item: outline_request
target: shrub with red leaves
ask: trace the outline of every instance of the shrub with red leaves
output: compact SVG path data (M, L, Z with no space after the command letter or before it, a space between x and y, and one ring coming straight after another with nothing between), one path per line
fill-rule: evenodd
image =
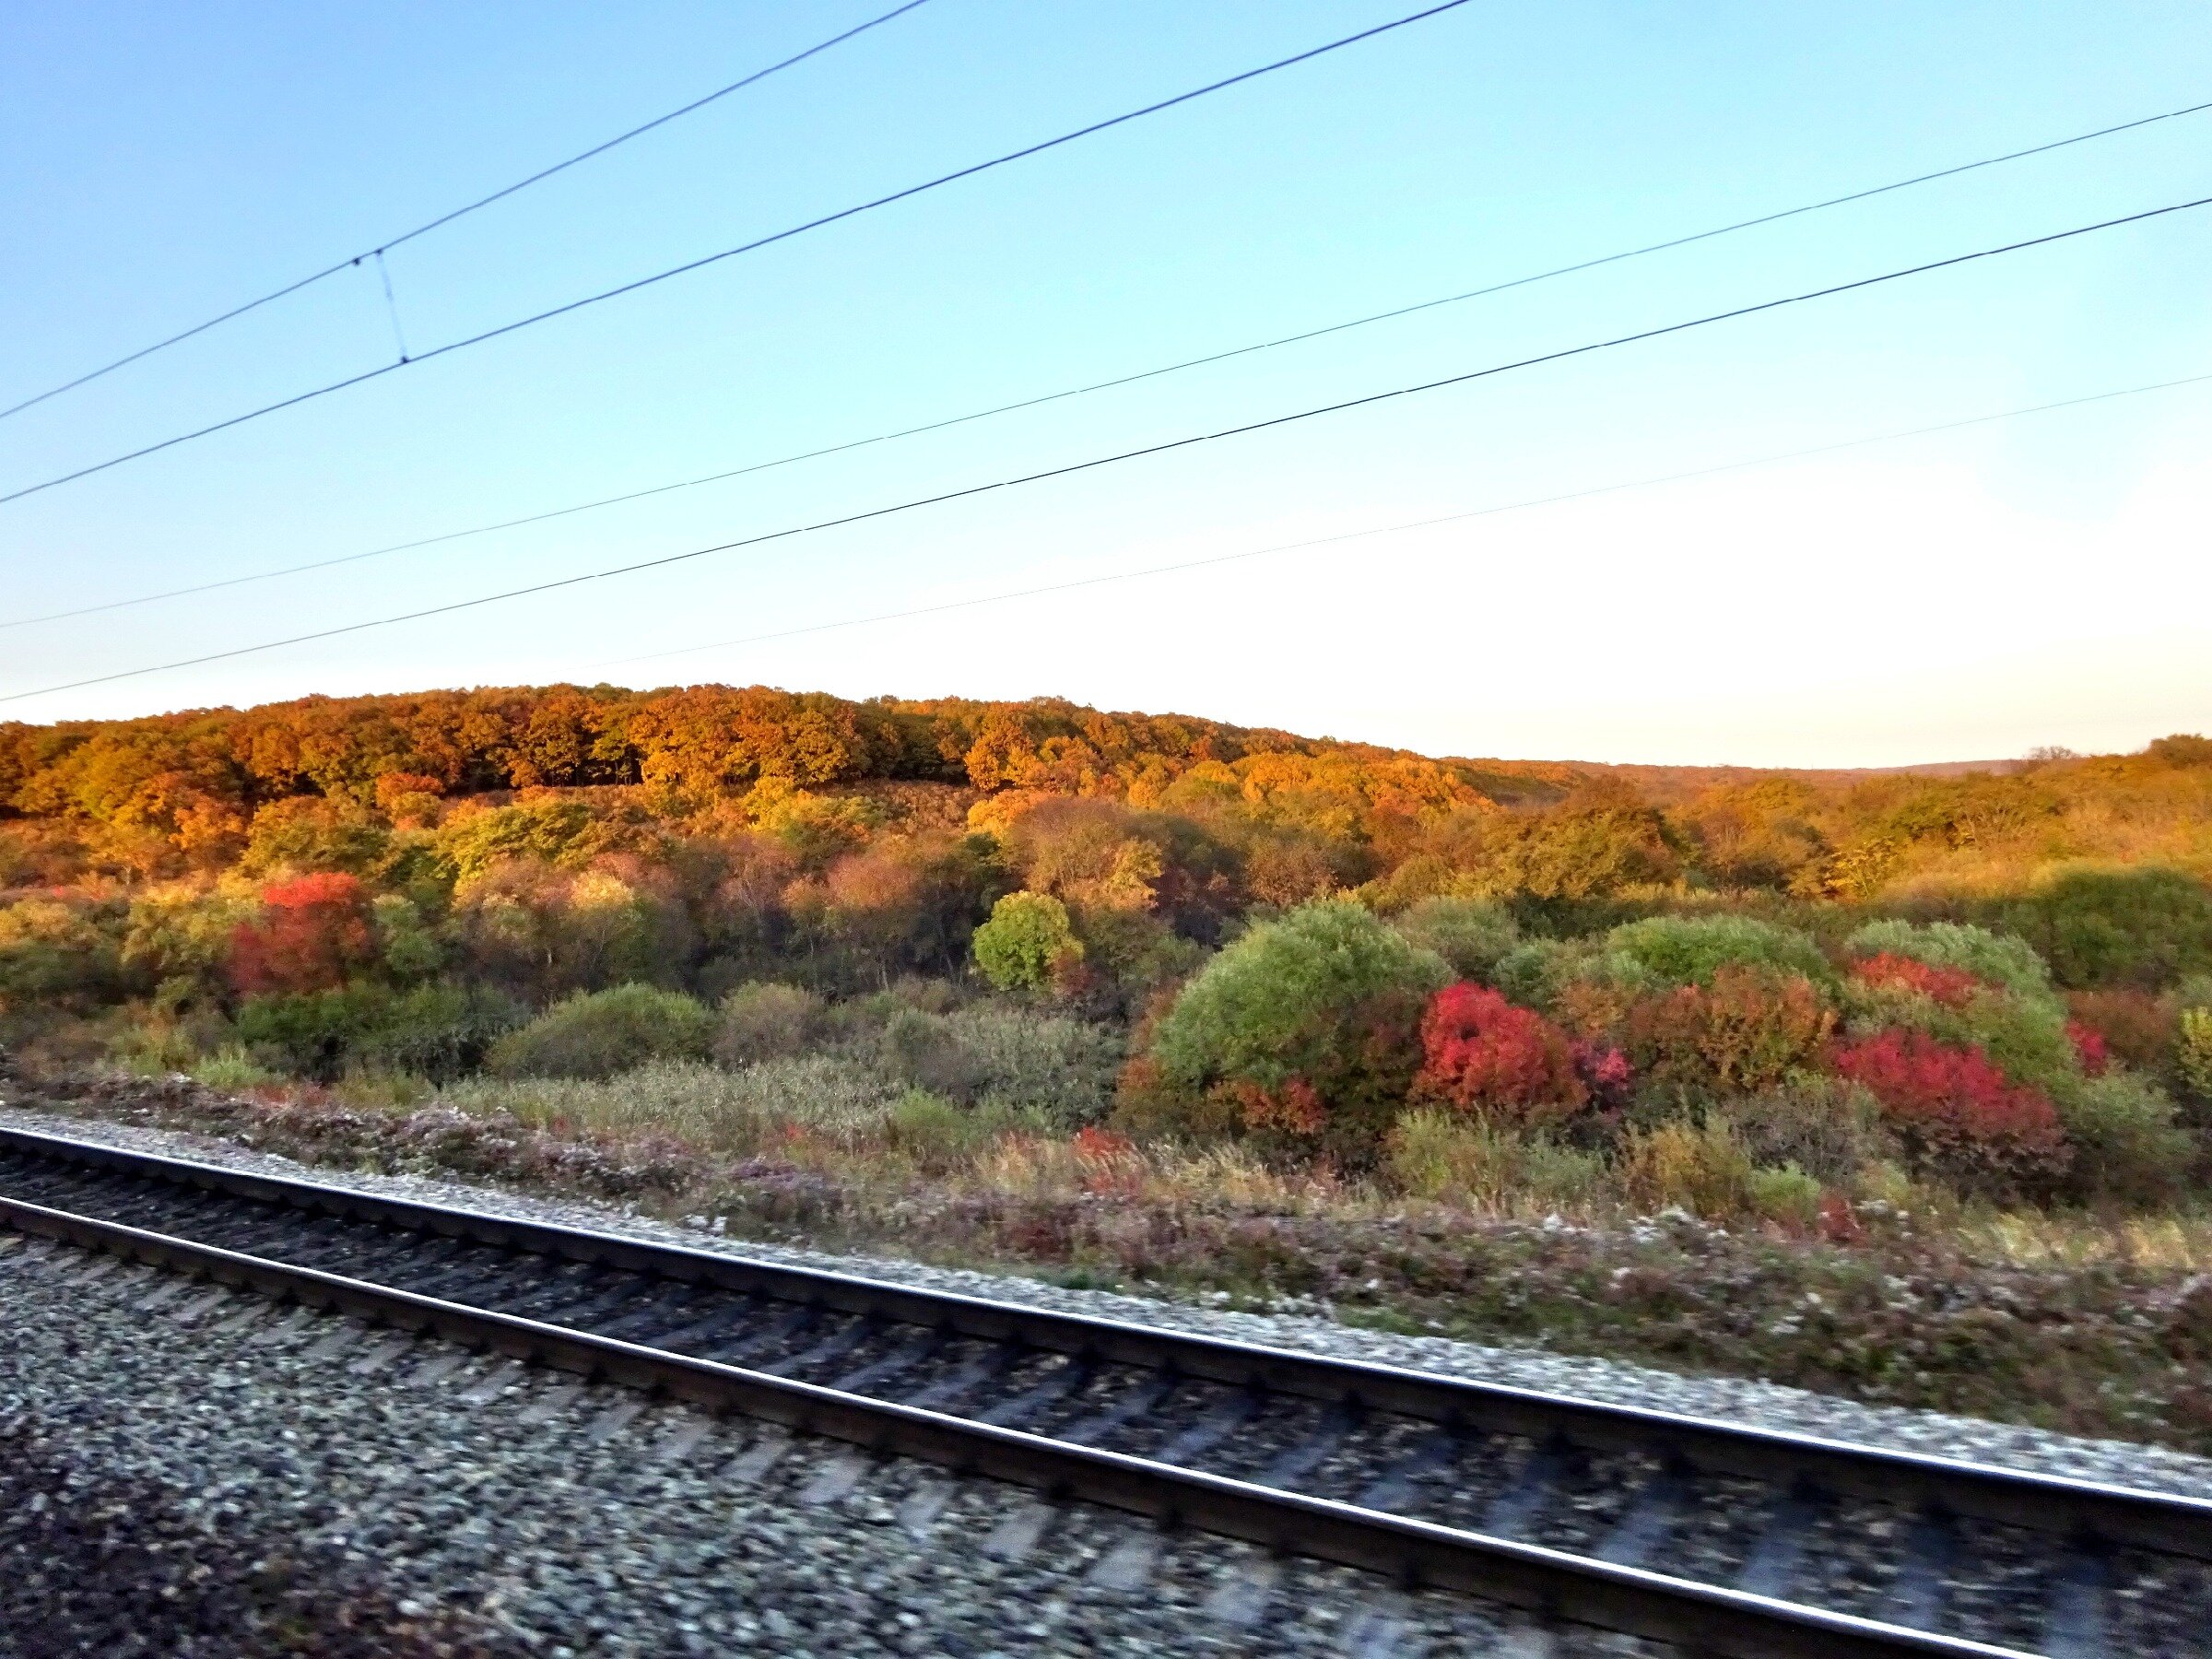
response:
M320 873L273 884L261 893L262 913L257 921L240 924L232 934L229 976L242 994L302 993L336 987L376 959L369 897L358 877L340 873Z
M1925 994L1943 1007L1963 1007L1977 993L1986 988L1984 982L1968 971L1955 967L1933 965L1899 954L1886 951L1852 964L1852 974L1866 984Z
M2003 1190L2044 1184L2065 1170L2071 1153L2053 1103L2039 1091L2012 1084L1979 1047L1956 1047L1917 1032L1888 1030L1863 1041L1838 1045L1830 1053L1831 1070L1865 1087L1912 1152L1953 1181Z
M2065 1030L2075 1049L2085 1075L2093 1077L2102 1076L2111 1063L2109 1045L2101 1032L2077 1019L2069 1019Z
M2179 1003L2176 997L2131 989L2072 992L2065 997L2073 1018L2101 1040L2105 1058L2156 1076L2172 1065L2179 1033Z
M1530 1124L1558 1122L1576 1112L1589 1100L1589 1089L1578 1071L1572 1046L1562 1029L1535 1011L1511 1004L1498 992L1463 982L1435 994L1420 1025L1425 1063L1413 1086L1416 1097L1493 1113L1508 1121Z
M1732 964L1715 971L1710 986L1688 985L1639 1000L1630 1010L1626 1023L1627 1052L1639 1071L1656 1083L1698 1095L1730 1094L1777 1087L1790 1070L1815 1056L1833 1028L1833 1015L1806 978L1758 965Z

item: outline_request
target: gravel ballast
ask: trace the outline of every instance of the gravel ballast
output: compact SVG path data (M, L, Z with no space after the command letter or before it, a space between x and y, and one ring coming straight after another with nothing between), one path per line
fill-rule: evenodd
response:
M232 1167L520 1218L615 1232L771 1261L829 1268L935 1289L1169 1327L1611 1402L2184 1495L2212 1499L2212 1461L2136 1442L2077 1438L2024 1426L1856 1402L1750 1379L1687 1376L1629 1363L1358 1328L1305 1313L1255 1312L1053 1285L1037 1279L726 1239L606 1207L444 1181L309 1167L230 1143L145 1127L0 1106L0 1124Z
M1455 1597L1405 1594L1358 1572L1286 1560L1202 1534L1170 1536L1112 1512L1046 1504L1028 1493L681 1407L226 1291L190 1288L144 1267L0 1234L0 1653L29 1654L1006 1654L1018 1653L1620 1652L1638 1646L1584 1634L1555 1642L1512 1617Z

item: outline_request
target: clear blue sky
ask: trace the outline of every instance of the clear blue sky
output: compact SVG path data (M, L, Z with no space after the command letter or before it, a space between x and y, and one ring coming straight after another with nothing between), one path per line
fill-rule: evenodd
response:
M1061 695L1471 754L1843 765L2136 745L2167 730L2212 728L2212 385L1656 488L1064 594L647 661L625 658L1592 488L2212 369L2212 209L1912 282L994 498L314 646L0 706L0 718L46 720L334 692L547 681L770 683L856 694ZM329 556L825 444L1447 292L2212 97L2212 34L2197 4L1475 5L1265 81L0 510L0 618ZM722 6L16 3L0 24L0 405L357 250L883 9L889 0ZM2200 116L1888 198L1169 380L538 527L94 619L0 631L0 692L27 688L644 558L1545 350L2212 192L2212 116ZM400 315L418 349L1416 9L1359 0L935 0L906 18L392 255ZM381 291L364 269L0 425L0 490L382 361L393 348Z

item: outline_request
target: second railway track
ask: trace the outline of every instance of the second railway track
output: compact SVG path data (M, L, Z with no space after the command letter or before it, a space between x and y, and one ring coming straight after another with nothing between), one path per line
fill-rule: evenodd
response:
M2212 1653L2212 1503L1338 1359L359 1192L18 1130L0 1128L0 1222L22 1230L733 1412L1432 1586L1475 1593L1555 1618L1726 1654Z

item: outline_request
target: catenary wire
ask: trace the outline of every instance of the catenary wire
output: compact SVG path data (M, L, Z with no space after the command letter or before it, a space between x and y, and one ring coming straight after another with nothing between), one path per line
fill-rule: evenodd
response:
M1455 386L1851 292L2211 206L2212 195L2164 206L1813 289L1297 411L724 542L385 617L0 696L1 703L222 661L453 613L696 560L712 555L792 538L1085 472Z
M796 627L697 645L599 661L587 665L594 669L627 665L971 608L1200 570L1266 557L1659 487L1876 445L1965 429L1989 424L2212 382L2209 372L1794 450L1439 515L1128 571L1115 571L982 595Z
M1120 126L1433 18L1469 4L1471 0L1442 0L1437 5L1248 70L752 240L439 346L402 361L391 362L0 495L2 505L370 382L390 373L470 348L603 302L621 297Z
M2211 110L2212 102L2204 102L1739 220L1732 223L1336 323L923 423L704 475L344 555L29 617L0 619L0 629L48 623L333 568L618 505L933 432L1304 342L1677 248Z
M927 3L924 0L905 0L904 4L546 168L335 263L0 410L2 420L359 265L701 109L724 98L828 51Z

